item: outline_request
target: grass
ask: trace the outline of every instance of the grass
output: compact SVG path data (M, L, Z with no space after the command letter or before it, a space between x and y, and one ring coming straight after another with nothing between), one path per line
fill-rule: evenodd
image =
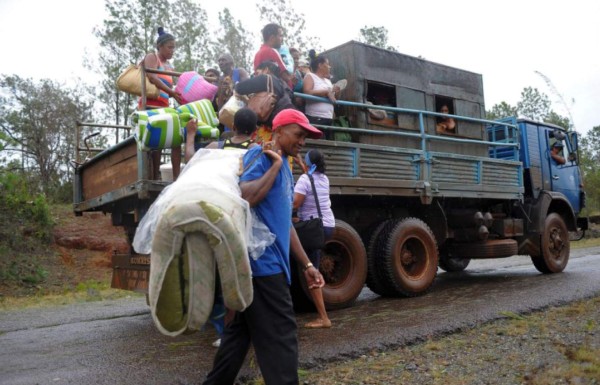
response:
M0 310L4 311L31 308L37 308L52 307L76 303L90 302L117 299L133 296L143 296L143 294L117 289L111 289L109 282L87 281L78 284L73 290L65 289L63 293L57 294L43 294L24 297L0 297Z
M586 238L579 241L572 241L569 246L573 249L578 249L592 247L599 247L600 245L600 238Z

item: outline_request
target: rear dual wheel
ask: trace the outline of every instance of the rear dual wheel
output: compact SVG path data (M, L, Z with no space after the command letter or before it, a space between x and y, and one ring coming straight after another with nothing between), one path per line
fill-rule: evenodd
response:
M369 267L373 270L369 274L369 287L377 293L383 295L412 297L426 292L432 284L436 276L438 264L438 256L437 243L432 232L425 222L416 218L404 218L404 219L386 221L374 233L370 243Z

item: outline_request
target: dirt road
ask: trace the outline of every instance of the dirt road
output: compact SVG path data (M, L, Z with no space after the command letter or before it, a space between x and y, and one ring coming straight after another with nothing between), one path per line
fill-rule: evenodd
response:
M190 335L173 338L160 335L155 328L143 298L82 304L43 310L35 309L0 313L0 384L7 384L183 384L200 383L210 366L215 350L210 344L215 337L213 329ZM573 251L568 268L562 274L542 275L535 270L528 258L522 257L490 261L474 261L464 273L440 273L430 293L417 298L405 299L380 298L365 289L356 306L330 313L334 326L331 330L299 330L301 367L310 368L319 363L359 356L374 349L391 349L432 336L470 327L500 317L506 312L523 313L600 294L600 248ZM257 372L254 363L250 361L243 371L243 376L251 376ZM309 319L311 314L299 314L299 325Z

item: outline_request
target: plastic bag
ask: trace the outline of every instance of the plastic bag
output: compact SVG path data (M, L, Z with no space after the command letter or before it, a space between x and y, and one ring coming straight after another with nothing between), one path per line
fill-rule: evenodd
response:
M227 127L233 127L234 117L235 113L240 109L244 107L246 104L242 97L234 93L221 109L219 112L219 122Z
M235 213L238 223L238 230L247 242L250 238L252 227L250 211L247 201L241 198L241 192L238 185L239 179L238 173L241 157L245 151L232 149L227 151L202 149L195 154L182 171L177 181L166 187L162 191L139 223L132 245L135 251L141 254L150 254L157 223L165 211L173 204L177 202L192 202L204 200L221 207L231 213Z
M266 248L274 243L276 238L275 234L271 233L269 229L252 208L251 211L251 217L252 229L247 246L248 246L249 255L255 260L262 256Z

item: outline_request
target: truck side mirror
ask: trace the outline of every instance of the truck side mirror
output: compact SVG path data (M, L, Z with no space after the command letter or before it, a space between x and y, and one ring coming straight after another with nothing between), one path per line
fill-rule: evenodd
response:
M568 160L572 162L578 161L577 160L577 153L575 152L571 152L568 157Z

